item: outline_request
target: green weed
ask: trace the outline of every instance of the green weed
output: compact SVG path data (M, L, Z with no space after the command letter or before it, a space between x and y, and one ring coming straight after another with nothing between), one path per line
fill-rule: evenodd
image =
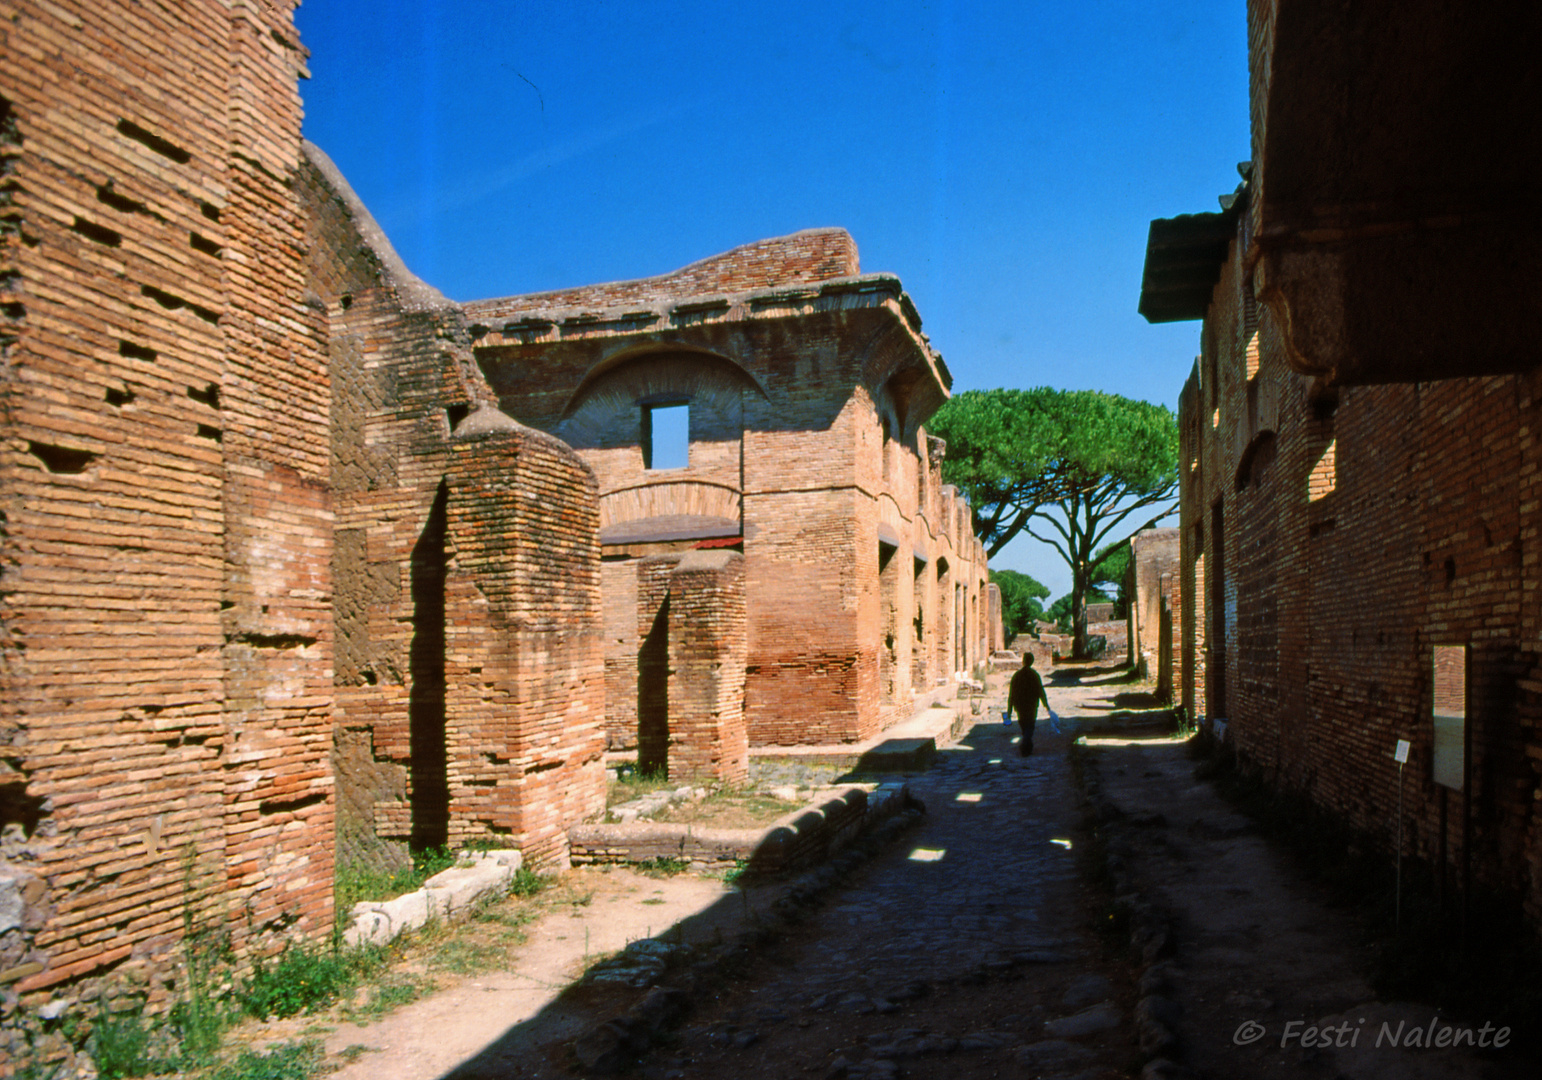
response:
M456 864L456 856L443 846L417 850L411 854L411 866L389 869L348 864L337 867L334 880L334 900L339 919L346 919L356 903L389 900L416 890L430 877Z
M514 896L525 898L532 897L549 888L552 883L551 879L521 866L516 872L509 886L509 893Z
M164 1066L150 1054L151 1033L139 1011L112 1012L101 1002L88 1046L99 1076L105 1080L151 1075L172 1071L174 1066Z
M537 910L497 902L478 906L473 912L471 918L474 922L499 926L511 930L517 930L531 922L537 917Z
M508 949L505 943L469 940L462 937L451 937L435 949L429 959L429 966L434 970L446 971L458 975L470 975L496 969L508 961Z
M230 1021L229 1011L210 1000L206 987L200 985L196 988L190 988L188 996L176 1002L170 1011L168 1021L180 1044L182 1064L190 1066L206 1064L211 1061L218 1050Z
M381 870L376 868L346 865L337 867L334 889L335 906L340 918L346 918L356 903L366 901L385 901L416 890L424 880L412 869Z
M736 858L734 866L724 871L722 877L725 884L736 885L740 883L748 873L750 868L747 860L743 858Z
M634 765L625 763L617 768L617 777L609 783L607 793L607 806L613 806L671 786L666 770L662 768L639 769Z
M649 877L672 877L688 871L691 865L690 859L665 856L658 856L652 859L631 864L631 868Z
M435 846L414 851L411 856L414 871L422 876L423 880L452 867L457 864L457 856L445 846Z
M307 1040L297 1043L282 1043L269 1048L265 1054L243 1049L235 1059L220 1066L210 1073L208 1080L308 1080L320 1070L323 1056L322 1045L319 1040Z
M434 987L431 982L407 976L390 979L370 987L362 1004L351 1005L344 1010L344 1018L358 1026L366 1026L369 1022L417 1000Z
M168 1019L179 1040L183 1065L207 1064L217 1051L230 1020L229 1009L213 999L210 988L217 970L226 966L233 958L229 937L218 901L210 899L210 886L200 886L196 849L190 842L183 851L183 917L185 960L184 994L173 1006ZM206 907L212 906L212 911L199 911L199 893L204 895Z
M250 978L243 983L238 992L242 1009L259 1020L271 1017L285 1018L329 1005L353 985L356 973L345 954L291 943L272 962L256 964Z

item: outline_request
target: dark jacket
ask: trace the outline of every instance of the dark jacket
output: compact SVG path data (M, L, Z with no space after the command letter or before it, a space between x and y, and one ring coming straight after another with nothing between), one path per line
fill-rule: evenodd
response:
M1036 670L1032 667L1025 664L1013 677L1010 684L1008 700L1008 710L1020 718L1024 717L1033 718L1037 715L1039 702L1042 700L1047 710L1049 705L1042 681Z

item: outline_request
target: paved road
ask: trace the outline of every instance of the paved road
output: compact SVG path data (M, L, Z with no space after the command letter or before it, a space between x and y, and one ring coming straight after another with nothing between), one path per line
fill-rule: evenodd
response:
M1134 1052L1127 1023L1110 1026L1114 1012L1128 1016L1129 987L1092 931L1092 899L1077 874L1078 813L1065 749L1070 733L1055 736L1042 718L1036 756L1018 757L1015 726L1004 726L996 704L956 747L943 751L934 767L911 784L928 809L924 822L862 868L808 928L792 936L773 962L696 1013L675 1048L655 1054L645 1076L670 1077L837 1075L860 1077L1117 1076ZM1045 1031L1045 1022L1077 1013L1106 999L1104 1029L1073 1039L1054 1039ZM1050 689L1058 711L1080 713L1070 695Z
M1042 719L1036 756L1018 757L1015 731L998 720L1003 687L996 684L978 724L910 786L927 807L925 817L826 894L804 923L784 933L733 982L695 995L683 1028L642 1062L646 1080L734 1077L950 1077L1034 1076L1091 1078L1125 1076L1134 1050L1128 1015L1134 998L1128 976L1091 928L1100 899L1084 887L1078 874L1079 814L1065 751L1074 727L1057 736ZM553 912L528 928L529 941L511 954L508 970L475 976L362 1028L339 1024L326 1038L340 1077L390 1075L406 1080L561 1077L572 1073L569 1043L577 1034L624 1009L636 995L595 999L592 991L558 993L589 957L648 934L707 945L772 919L768 904L787 887L776 882L743 892L687 877L656 880L616 871L575 873L569 889L595 898ZM1046 1031L1045 1024L1090 1009L1095 1032L1059 1038ZM1086 689L1050 686L1051 699L1069 718L1082 713ZM254 1042L297 1036L296 1021L252 1031Z

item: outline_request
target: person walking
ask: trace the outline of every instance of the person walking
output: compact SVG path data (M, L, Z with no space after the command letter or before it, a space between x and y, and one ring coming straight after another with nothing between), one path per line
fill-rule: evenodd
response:
M1033 738L1039 703L1043 703L1052 720L1054 715L1041 679L1037 672L1033 669L1034 657L1032 653L1024 653L1023 665L1010 682L1006 715L1008 722L1016 712L1022 734L1018 750L1023 757L1033 753Z

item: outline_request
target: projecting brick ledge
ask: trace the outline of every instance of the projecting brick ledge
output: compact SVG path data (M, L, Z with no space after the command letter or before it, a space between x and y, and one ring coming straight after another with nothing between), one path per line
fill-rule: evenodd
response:
M871 791L856 785L814 806L799 808L759 831L700 828L692 825L642 822L577 826L569 831L571 863L578 864L646 862L661 858L684 859L707 870L731 867L742 860L756 873L770 873L823 861L914 802L905 783L886 783Z

